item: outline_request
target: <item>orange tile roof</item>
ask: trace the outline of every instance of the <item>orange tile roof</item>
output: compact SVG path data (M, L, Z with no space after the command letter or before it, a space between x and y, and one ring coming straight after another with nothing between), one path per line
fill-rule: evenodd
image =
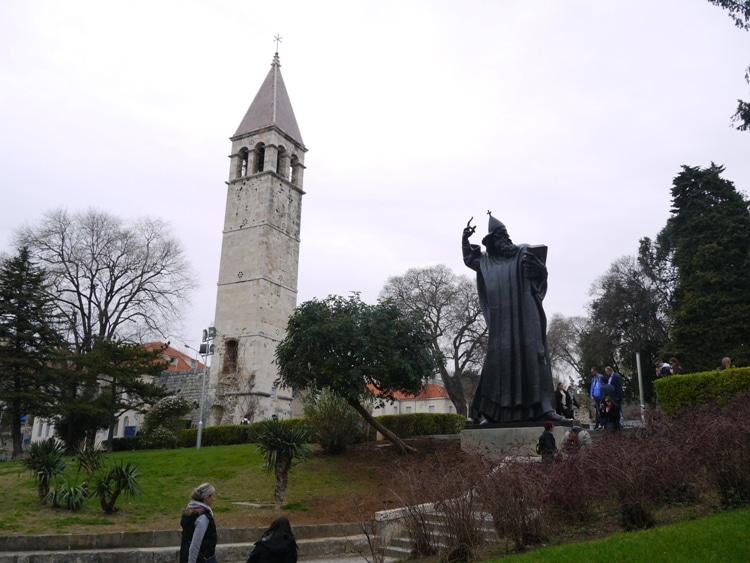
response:
M394 397L398 400L420 400L444 398L448 399L450 398L445 387L432 383L427 383L418 395L407 395L400 392L395 392ZM376 390L369 385L371 392Z
M185 371L193 369L204 369L205 365L201 362L178 350L172 347L167 345L162 354L162 358L169 363L166 371ZM159 342L150 342L143 345L147 350L152 350L156 348L165 346L165 343ZM194 362L197 362L196 367L192 367Z

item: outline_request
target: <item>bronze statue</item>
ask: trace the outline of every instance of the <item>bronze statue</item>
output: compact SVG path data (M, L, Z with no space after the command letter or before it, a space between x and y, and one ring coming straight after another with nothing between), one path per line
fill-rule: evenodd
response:
M562 419L554 410L554 390L546 339L546 318L542 304L547 289L546 246L514 245L505 226L489 213L488 233L482 240L487 252L482 252L478 245L470 244L469 238L475 231L470 219L463 232L462 247L465 265L477 272L477 286L484 317L488 327L487 353L478 384L470 408L470 416L477 422L499 423Z

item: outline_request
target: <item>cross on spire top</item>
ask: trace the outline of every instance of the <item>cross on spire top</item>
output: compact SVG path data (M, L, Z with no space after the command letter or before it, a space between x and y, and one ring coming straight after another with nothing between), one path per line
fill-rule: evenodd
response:
M281 43L283 38L278 34L277 33L274 37L274 42L276 42L276 52L278 53L279 44Z

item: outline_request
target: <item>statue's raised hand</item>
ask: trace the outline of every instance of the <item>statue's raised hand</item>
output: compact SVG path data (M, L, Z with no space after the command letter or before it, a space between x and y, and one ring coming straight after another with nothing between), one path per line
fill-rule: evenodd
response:
M473 220L473 216L467 223L467 226L464 228L463 233L463 239L467 239L472 235L473 235L476 229L476 226L471 226L471 221Z

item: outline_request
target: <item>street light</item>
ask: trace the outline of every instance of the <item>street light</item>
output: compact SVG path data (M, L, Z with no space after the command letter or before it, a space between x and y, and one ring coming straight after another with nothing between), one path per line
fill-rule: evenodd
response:
M185 343L186 347L197 352L203 357L204 363L204 368L202 372L202 385L199 409L199 419L197 432L196 449L200 449L202 441L203 416L206 374L209 370L208 361L208 357L214 353L214 347L212 341L216 335L216 330L214 326L203 330L203 343L199 345L200 350L196 350Z

